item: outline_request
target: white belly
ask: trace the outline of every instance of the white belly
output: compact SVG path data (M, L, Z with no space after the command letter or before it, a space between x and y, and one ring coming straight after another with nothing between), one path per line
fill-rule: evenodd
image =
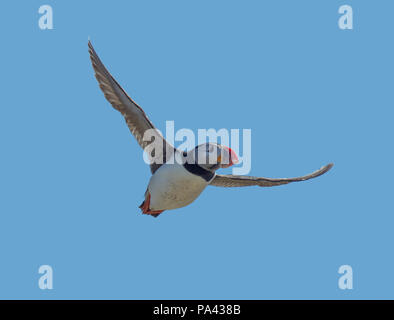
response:
M192 202L198 197L208 184L208 182L202 178L187 171L182 165L176 163L174 164L165 164L160 167L151 178L148 186L148 190L150 194L150 210L166 210L184 207Z

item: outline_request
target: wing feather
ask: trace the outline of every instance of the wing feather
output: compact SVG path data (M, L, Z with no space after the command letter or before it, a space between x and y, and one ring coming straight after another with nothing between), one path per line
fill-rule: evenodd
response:
M171 152L173 152L174 148L171 144L166 141L160 132L155 127L146 115L142 108L132 100L118 83L112 76L101 61L94 49L90 41L88 43L90 57L95 74L95 76L106 99L110 102L112 106L122 114L125 119L127 125L140 146L145 150L150 143L159 140L164 149L160 150L155 150L153 155L148 153L152 175L163 163L165 163ZM144 141L144 135L147 129L154 129L149 132L152 134L151 141Z
M281 185L286 184L293 182L305 181L310 179L315 178L325 173L331 169L334 164L331 163L310 174L304 176L292 178L281 178L277 179L261 177L246 176L232 175L216 175L214 179L211 181L210 185L221 187L238 187L253 186L268 187Z

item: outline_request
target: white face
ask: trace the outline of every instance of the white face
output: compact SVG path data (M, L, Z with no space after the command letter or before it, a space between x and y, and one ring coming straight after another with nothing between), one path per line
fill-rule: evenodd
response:
M231 166L233 164L238 162L238 159L235 153L229 148L218 144L210 143L206 143L197 146L191 153L193 156L193 160L196 159L195 163L208 170L213 171L219 168L223 168Z

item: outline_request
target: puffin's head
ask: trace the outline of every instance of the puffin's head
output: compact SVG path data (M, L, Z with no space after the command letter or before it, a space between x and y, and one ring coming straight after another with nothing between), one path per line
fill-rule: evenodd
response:
M194 162L205 169L213 172L220 168L225 168L229 167L234 164L238 163L238 158L235 152L231 148L214 143L206 143L199 145L193 150L190 153Z

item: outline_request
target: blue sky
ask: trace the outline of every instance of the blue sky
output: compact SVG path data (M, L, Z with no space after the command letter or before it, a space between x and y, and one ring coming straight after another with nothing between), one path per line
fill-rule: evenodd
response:
M0 298L189 299L393 298L394 262L392 255L394 214L392 205L393 69L392 16L393 4L389 1L218 1L170 1L8 1L3 4L1 64L2 101L0 111L1 178L0 183ZM230 189L210 187L191 206L165 213L157 219L141 215L138 208L150 177L149 167L142 161L141 151L121 117L104 98L94 78L87 51L88 36L110 71L132 97L141 105L157 127L164 130L166 120L175 120L175 128L252 129L252 175L275 177L297 176L310 172L329 162L336 164L329 173L315 180L273 188ZM338 8L344 4L352 5L354 12L354 30L340 30ZM353 268L353 290L339 290L338 285L338 268L346 263ZM38 8L45 3L53 7L54 30L40 30ZM40 290L38 268L45 263L53 267L53 290Z

